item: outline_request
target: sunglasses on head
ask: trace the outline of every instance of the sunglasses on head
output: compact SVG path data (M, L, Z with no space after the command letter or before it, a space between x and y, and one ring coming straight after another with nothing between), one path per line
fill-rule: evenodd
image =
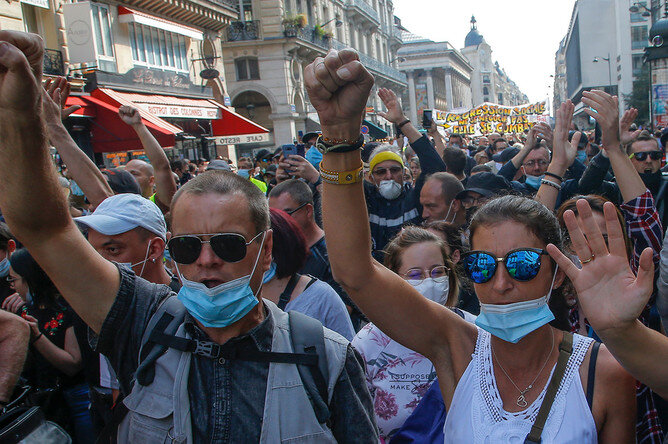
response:
M651 151L649 152L639 152L633 153L628 157L630 158L634 158L639 161L645 161L648 155L651 159L651 160L657 161L655 160L661 160L663 156L663 152L661 151Z
M246 255L248 245L255 241L264 232L260 232L248 242L241 234L235 233L203 234L196 235L194 234L176 236L170 239L167 245L169 253L174 261L180 264L191 264L197 260L201 252L203 244L208 243L216 255L224 261L233 263L241 261ZM203 240L201 236L210 236L209 240Z
M497 264L502 261L508 273L515 280L524 282L529 281L536 277L541 267L541 256L548 254L546 250L534 248L521 248L510 251L502 258L495 257L492 253L481 251L471 251L463 255L463 266L466 274L474 283L481 284L485 283L492 279L497 269Z

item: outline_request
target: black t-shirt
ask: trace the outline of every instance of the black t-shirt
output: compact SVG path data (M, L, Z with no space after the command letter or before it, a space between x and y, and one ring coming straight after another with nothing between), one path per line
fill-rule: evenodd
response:
M39 330L45 338L40 340L47 339L60 348L64 349L66 330L74 325L75 313L64 299L60 298L53 306L40 308L33 303L25 309L27 313L37 319ZM84 382L83 371L79 371L76 375L70 377L49 363L35 347L31 345L29 362L26 366L25 375L33 386L44 388L52 388L60 384L61 387L70 387Z

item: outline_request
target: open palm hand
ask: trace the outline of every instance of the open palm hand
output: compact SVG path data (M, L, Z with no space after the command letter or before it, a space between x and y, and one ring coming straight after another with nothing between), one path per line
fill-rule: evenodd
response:
M553 245L548 245L548 252L570 278L577 292L580 305L589 321L596 331L601 331L613 328L621 328L634 322L642 311L652 291L653 267L651 249L646 249L641 255L639 271L636 277L630 268L622 230L613 204L608 202L603 206L608 236L608 247L592 215L591 209L585 200L578 200L577 205L580 222L571 210L564 212L564 219L573 243L573 248L582 263L581 270Z

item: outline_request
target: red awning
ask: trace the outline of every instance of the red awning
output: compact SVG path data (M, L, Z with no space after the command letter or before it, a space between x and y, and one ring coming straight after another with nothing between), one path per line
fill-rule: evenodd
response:
M220 107L223 116L219 119L212 121L212 130L213 136L219 137L224 136L249 135L256 134L264 134L269 133L269 130L257 124L243 116L234 112L212 100L209 101Z
M86 101L85 99L80 96L69 96L66 101L66 107L74 106L77 105L82 107L69 116L76 117L85 117L92 118L96 117L96 111L95 106L91 105L91 103Z
M95 152L114 152L139 150L143 149L141 142L132 127L123 122L118 115L118 109L122 104L115 103L93 96L80 96L90 107L94 107L96 112L96 118L92 119L92 145ZM175 135L183 131L181 129L153 116L143 116L143 122L163 148L175 146Z

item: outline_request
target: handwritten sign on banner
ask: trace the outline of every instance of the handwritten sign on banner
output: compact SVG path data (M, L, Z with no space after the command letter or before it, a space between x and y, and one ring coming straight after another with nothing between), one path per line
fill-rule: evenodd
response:
M433 116L436 123L450 133L458 133L468 135L480 135L494 133L521 133L531 128L535 123L548 120L546 113L546 101L533 104L514 106L506 106L489 103L485 103L469 110L462 112L450 112L434 110Z

